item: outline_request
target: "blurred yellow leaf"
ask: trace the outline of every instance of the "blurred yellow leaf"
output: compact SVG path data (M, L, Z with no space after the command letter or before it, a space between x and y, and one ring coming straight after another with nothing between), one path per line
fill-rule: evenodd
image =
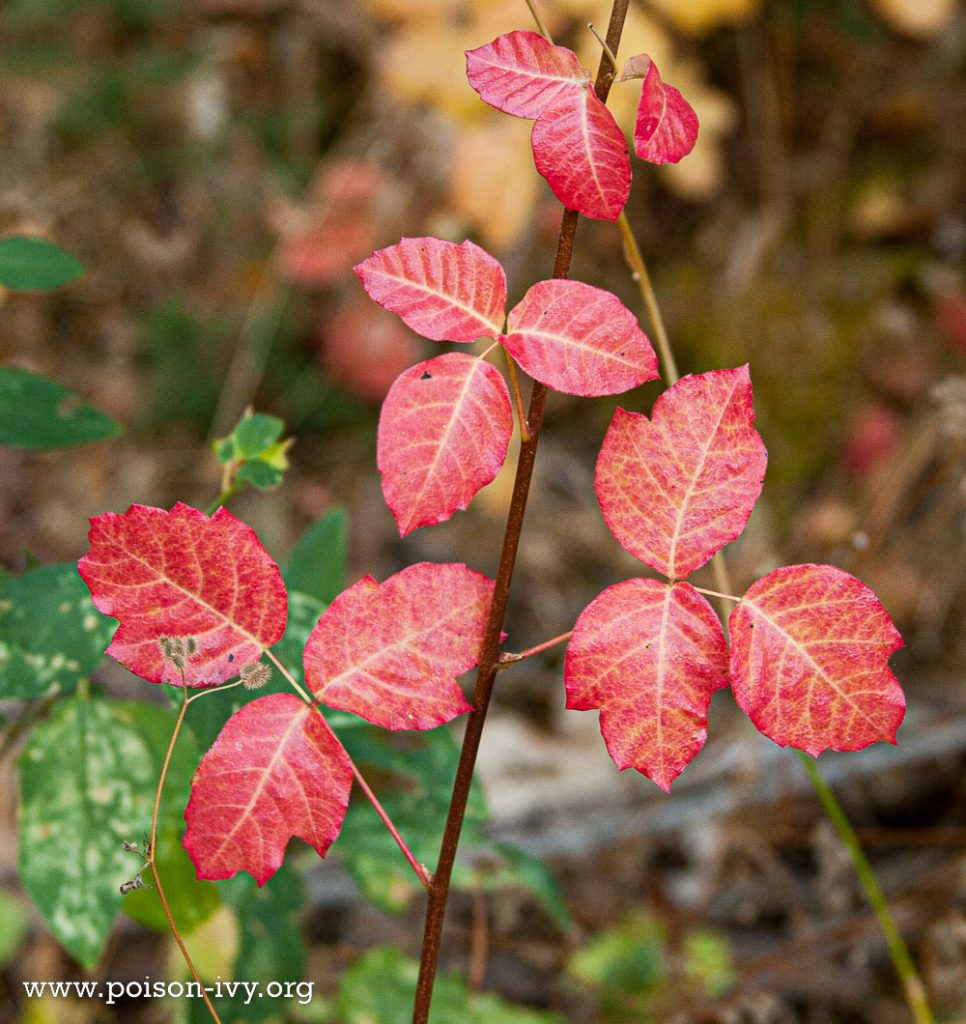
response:
M455 142L450 178L450 201L455 210L479 232L486 244L497 250L506 250L522 234L528 224L539 193L539 178L534 167L530 142L531 122L498 114L461 127Z
M649 0L650 5L668 18L683 31L696 35L706 32L722 24L732 24L750 20L760 10L762 0L689 0L685 2L678 0Z
M871 5L877 14L896 32L914 39L928 39L939 33L950 24L960 6L959 0L871 0Z

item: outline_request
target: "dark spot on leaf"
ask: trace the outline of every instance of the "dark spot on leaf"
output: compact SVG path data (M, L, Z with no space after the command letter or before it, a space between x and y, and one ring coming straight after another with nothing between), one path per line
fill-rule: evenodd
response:
M231 663L234 661L235 657L233 653L228 654L228 662Z
M421 376L419 380L428 380L432 379L432 375L428 371L424 371Z

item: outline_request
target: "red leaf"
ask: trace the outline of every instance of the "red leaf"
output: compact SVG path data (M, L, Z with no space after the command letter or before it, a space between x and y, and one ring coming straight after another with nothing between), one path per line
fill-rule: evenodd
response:
M533 286L508 315L508 334L503 340L504 345L529 375L552 388L571 394L587 396L609 395L624 392L658 376L656 358L646 335L641 331L633 314L612 293L575 281L556 279L540 282Z
M796 747L814 756L827 749L853 752L881 739L894 743L896 730L903 717L905 704L900 686L886 664L891 654L903 646L901 637L873 591L856 578L832 566L808 564L779 568L754 583L730 617L732 686L737 701L759 730L779 745Z
M231 717L198 767L185 813L187 828L183 844L194 862L199 879L226 879L245 869L261 887L281 865L288 840L295 835L307 841L322 857L339 833L347 807L353 774L349 756L317 710L292 694L272 694L249 703Z
M531 31L515 31L501 36L488 44L466 52L468 81L486 103L509 114L524 118L537 118L559 95L585 87L590 76L570 49L549 43L543 36Z
M498 337L503 326L506 297L506 281L501 265L481 248L468 240L459 245L431 237L404 238L397 244L377 251L354 268L370 297L385 308L399 315L409 327L428 339L470 342L482 336Z
M396 730L432 728L472 709L454 678L477 664L494 583L462 564L417 563L379 584L369 575L342 593L325 611L307 641L304 656L306 682L320 700L334 708L352 712L377 725Z
M698 131L698 120L692 107L686 102L677 89L662 82L655 64L650 60L644 79L636 120L634 137L635 151L642 160L658 164L677 163L695 147ZM645 55L639 55L646 61Z
M93 602L98 609L121 623L107 652L138 675L152 682L183 683L180 671L163 656L158 642L162 636L193 638L197 649L185 662L185 676L188 686L214 685L239 675L243 666L256 660L284 634L288 600L280 572L251 529L222 507L211 517L180 502L171 511L134 504L125 514L108 513L91 519L90 550L79 562L79 571L91 591Z
M656 400L651 418L617 409L597 461L595 488L605 521L619 543L629 552L672 579L684 577L710 559L714 553L741 533L761 492L767 457L763 442L753 426L752 394L748 368L744 367L684 377Z
M449 353L413 366L397 379L386 398L380 414L377 457L385 499L403 536L420 526L436 524L449 518L458 509L465 509L475 494L495 477L505 459L513 425L510 399L502 374L485 360L460 353Z
M707 733L707 711L713 691L727 685L728 652L722 627L707 601L687 583L668 584L652 579L632 579L612 586L599 595L580 615L569 644L565 666L567 708L579 710L600 709L601 730L609 753L619 769L635 768L666 790L704 744Z
M562 93L534 122L531 140L537 170L547 181L556 198L567 207L589 217L613 221L617 220L629 196L631 176L629 156L624 135L611 114L589 86L576 91Z

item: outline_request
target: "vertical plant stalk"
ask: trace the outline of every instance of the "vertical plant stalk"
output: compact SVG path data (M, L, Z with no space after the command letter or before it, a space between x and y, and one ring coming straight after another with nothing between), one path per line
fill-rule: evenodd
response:
M860 883L877 918L895 969L903 986L906 1001L917 1024L934 1024L934 1017L927 1000L925 988L908 948L895 923L873 869L844 810L822 776L814 759L799 750L795 750L832 824L848 852ZM624 246L625 257L639 288L651 321L669 385L676 383L679 375L661 313L641 252L623 212L618 221ZM729 609L728 602L741 600L730 596L733 589L724 552L720 550L714 555L712 566L719 593L697 588L720 599L726 629Z
M530 440L522 442L519 456L496 580L482 647L474 693L473 709L468 718L437 866L429 893L413 1014L413 1024L427 1024L432 996L452 872L484 725L499 661L499 647L548 391L546 386L534 381L527 417ZM566 278L569 273L578 218L577 212L565 210L561 222L553 273L553 278ZM612 52L618 49L630 0L614 0L606 40ZM600 63L594 89L602 102L606 101L614 75L609 60L604 56Z
M917 1024L934 1024L934 1017L928 1002L924 986L908 948L895 922L871 864L846 813L819 771L814 759L801 751L795 752L809 777L824 808L838 835L848 852L865 895L877 918L895 968L902 984L906 1001Z

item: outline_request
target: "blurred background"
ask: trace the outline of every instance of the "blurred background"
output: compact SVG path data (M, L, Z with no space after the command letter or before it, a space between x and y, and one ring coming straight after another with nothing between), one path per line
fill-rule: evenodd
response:
M82 556L90 516L132 504L207 506L219 492L220 471L210 440L227 434L248 406L285 419L291 467L280 490L242 495L231 505L281 560L311 522L338 504L349 509L349 581L369 572L379 579L417 560L460 561L494 574L511 480L505 472L450 522L400 540L380 492L374 452L379 404L398 372L438 351L365 297L351 266L404 235L476 240L506 266L512 302L551 271L560 208L532 166L528 123L488 109L465 82L463 51L532 23L524 0L5 0L0 12L0 234L39 234L76 254L86 276L54 294L0 293L0 361L55 378L126 426L123 438L52 453L0 449L0 562L8 572ZM745 534L726 551L737 589L782 563L834 562L875 588L906 639L892 663L910 702L898 747L821 760L866 841L943 1020L966 1020L966 543L966 9L954 0L646 0L632 3L619 58L646 51L695 108L701 127L696 150L676 167L634 166L628 215L648 264L682 373L750 363L758 426L770 453L765 490ZM572 1022L664 1020L886 1024L909 1019L873 920L795 759L757 735L724 692L714 698L708 745L667 798L645 779L616 774L590 715L563 711L561 648L502 675L481 766L496 835L518 841L556 870L574 921L565 929L535 909L527 892L456 896L450 918L446 963L518 1003L559 1012ZM615 402L551 396L508 621L510 649L520 650L571 628L581 609L607 585L642 571L606 531L592 491L594 462ZM327 861L301 923L320 992L371 942L416 952L421 900L394 917L365 906ZM36 920L8 953L0 991L15 1021L68 1020L19 1003L21 977L72 977L70 963ZM581 221L572 276L617 293L651 331L612 224ZM605 31L610 5L578 0L544 0L538 5L554 36L596 69L600 49L586 23ZM0 764L0 885L16 892L16 743ZM70 1020L166 1020L160 1010L81 1003ZM638 93L633 82L614 87L610 107L630 131ZM622 407L648 412L659 384L620 397ZM115 937L98 972L118 977L125 943ZM160 958L159 940L135 933L142 958ZM722 975L693 981L702 954ZM118 693L143 698L143 686L119 680Z

